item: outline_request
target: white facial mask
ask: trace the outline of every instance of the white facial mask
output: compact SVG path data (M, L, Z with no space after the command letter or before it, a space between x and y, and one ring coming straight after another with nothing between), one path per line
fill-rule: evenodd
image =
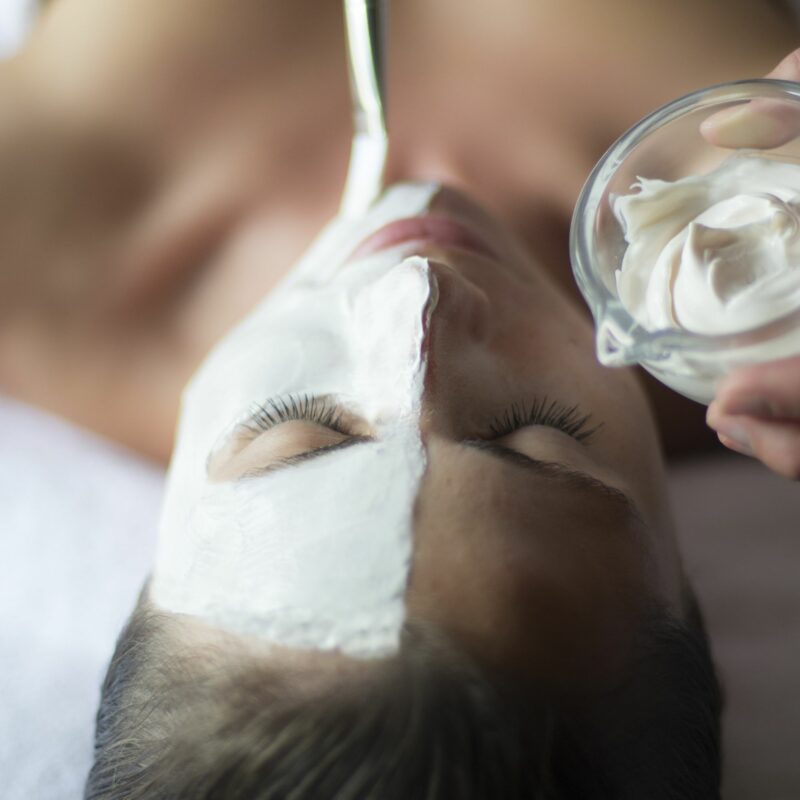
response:
M284 646L312 649L338 649L353 656L379 656L396 650L405 616L404 597L411 563L413 507L426 464L419 428L425 362L423 350L428 318L436 302L436 289L426 259L404 258L396 248L341 266L358 242L391 221L425 212L438 189L432 185L406 185L392 190L360 221L336 220L285 281L239 326L219 344L187 387L161 522L157 562L151 586L151 599L165 610L196 615L229 630L261 636ZM370 424L376 439L239 482L213 483L206 476L206 461L215 444L257 404L292 395L330 396Z

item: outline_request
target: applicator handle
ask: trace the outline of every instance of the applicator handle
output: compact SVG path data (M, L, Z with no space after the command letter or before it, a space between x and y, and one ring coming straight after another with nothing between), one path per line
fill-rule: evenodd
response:
M385 65L389 0L344 0L348 58L353 110L354 129L349 168L340 211L347 216L359 216L365 212L382 191L388 140L385 118Z

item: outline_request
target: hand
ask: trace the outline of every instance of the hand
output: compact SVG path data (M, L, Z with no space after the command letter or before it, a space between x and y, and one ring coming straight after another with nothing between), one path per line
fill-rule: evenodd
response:
M775 472L792 480L800 480L800 355L784 360L750 366L738 370L725 378L718 388L715 399L708 408L707 419L709 426L717 432L720 440L725 446L737 452L756 457Z
M707 424L717 432L721 443L734 451L755 457L775 472L793 480L800 480L800 355L785 360L751 366L736 371L723 380L707 413ZM800 112L792 105L778 101L756 100L709 117L701 126L703 136L716 146L732 148L770 148L779 146L795 138L800 132ZM788 55L766 77L800 82L800 48Z

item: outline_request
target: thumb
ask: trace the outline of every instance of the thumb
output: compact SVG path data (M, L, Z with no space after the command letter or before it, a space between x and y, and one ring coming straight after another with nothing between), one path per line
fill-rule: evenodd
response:
M775 472L791 479L800 479L800 357L793 357L784 360L746 367L731 374L720 384L715 400L709 407L707 417L708 425L716 430L722 443L735 451L756 457Z
M796 102L764 99L757 99L711 115L700 126L701 134L713 145L732 149L739 148L758 148L763 149L777 147L790 141L800 134L800 107ZM765 78L800 82L800 48L787 55Z

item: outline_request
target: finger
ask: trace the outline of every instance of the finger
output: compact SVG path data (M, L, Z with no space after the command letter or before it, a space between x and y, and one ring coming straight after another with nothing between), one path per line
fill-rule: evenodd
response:
M720 440L726 447L740 453L757 458L773 471L791 480L800 480L800 423L774 421L742 416L726 416L717 420L716 428Z
M780 146L797 137L800 132L800 109L795 102L759 99L716 113L700 124L701 134L713 145L728 148L757 148L764 149ZM800 82L800 48L787 56L765 77Z
M790 358L744 367L728 375L719 385L714 402L709 406L708 419L716 417L735 415L745 415L767 419L790 421L800 419L800 355Z

